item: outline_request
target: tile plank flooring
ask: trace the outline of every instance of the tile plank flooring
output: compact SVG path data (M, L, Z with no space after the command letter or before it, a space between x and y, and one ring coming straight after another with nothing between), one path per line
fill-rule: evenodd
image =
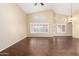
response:
M5 50L1 52L0 53L1 56L79 56L79 40L77 39L73 39L73 38L69 36L70 37L65 36L67 37L62 36L64 37L44 37L46 38L42 37L37 38L39 37L30 37L23 40L10 47Z

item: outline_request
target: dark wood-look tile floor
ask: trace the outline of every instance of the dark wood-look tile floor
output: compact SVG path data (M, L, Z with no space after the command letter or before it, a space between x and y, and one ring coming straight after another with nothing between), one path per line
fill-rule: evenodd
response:
M7 56L78 56L79 54L79 40L77 39L72 39L72 37L52 37L54 38L50 37L46 38L40 37L42 38L38 37L40 38L27 38L12 46L1 52L0 51L0 55Z

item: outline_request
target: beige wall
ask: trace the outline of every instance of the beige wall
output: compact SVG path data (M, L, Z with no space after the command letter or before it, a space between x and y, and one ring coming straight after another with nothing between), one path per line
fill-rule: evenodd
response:
M53 12L48 10L49 11L36 12L38 13L31 14L29 15L28 24L28 37L52 37L53 35L53 27L52 29L53 25L53 22L54 16ZM30 26L29 27L30 23L48 23L49 25L49 33L47 34L31 34L29 29L31 28L29 28ZM32 17L37 16L38 15L38 16L42 15L40 16L46 16L47 18L43 20L38 20L37 18L37 20Z
M75 38L79 38L79 12L78 12L74 15L75 19L73 19L72 24L73 24L72 27L73 25L72 32L72 36Z
M26 30L27 32L26 28L26 24L25 23L27 20L26 16L22 10L15 4L0 4L0 51L1 51L10 46L21 40L27 36L27 33ZM25 20L26 20L26 21L25 22Z
M71 36L72 34L72 24L68 23L70 24L66 23L67 25L67 29L66 33L60 34L62 33L57 33L56 29L57 31L57 29L56 25L59 24L65 24L65 22L64 18L68 16L57 14L56 15L53 11L49 10L47 11L42 11L37 13L31 14L30 14L28 18L29 18L28 21L28 37L46 37L59 36ZM49 33L47 34L32 34L31 35L30 30L29 26L30 28L29 24L31 23L49 23ZM35 16L38 15L47 16L47 19L43 20L37 20L32 17Z

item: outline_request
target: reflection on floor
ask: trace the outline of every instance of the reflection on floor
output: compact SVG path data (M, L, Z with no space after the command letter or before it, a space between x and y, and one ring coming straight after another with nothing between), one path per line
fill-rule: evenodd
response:
M70 37L52 37L54 38L50 37L45 38L41 37L42 38L38 37L40 38L34 37L36 38L30 38L32 37L23 40L16 44L1 52L0 55L4 55L15 56L71 56L69 55L73 56L74 54L74 56L79 55L79 40L77 39L72 39L72 37L68 36Z

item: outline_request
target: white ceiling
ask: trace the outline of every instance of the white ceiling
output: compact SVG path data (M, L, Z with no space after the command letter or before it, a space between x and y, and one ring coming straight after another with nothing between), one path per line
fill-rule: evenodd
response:
M70 3L43 3L46 5L42 6L39 4L36 6L34 6L34 3L19 3L18 5L27 13L32 13L44 10L50 10L50 9L55 11L57 13L65 15L70 15L71 13L71 8ZM79 10L79 3L73 3L72 6L72 13L74 13Z

